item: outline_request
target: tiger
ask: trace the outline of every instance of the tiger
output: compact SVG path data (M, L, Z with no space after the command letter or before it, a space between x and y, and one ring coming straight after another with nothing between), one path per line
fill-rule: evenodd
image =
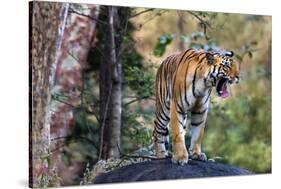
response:
M214 87L218 96L222 98L227 98L230 94L228 85L235 83L239 83L240 67L240 63L234 59L232 51L226 51L222 53L200 50L191 48L181 52L173 54L164 59L157 71L156 76L156 106L153 135L153 140L155 152L157 158L165 158L168 156L169 136L169 131L171 131L172 146L173 150L172 155L172 162L181 165L187 164L190 156L192 160L197 160L206 161L207 157L201 150L201 142L204 134L204 130L208 112L211 92ZM189 121L191 137L190 146L187 152L185 144L185 137L187 121Z

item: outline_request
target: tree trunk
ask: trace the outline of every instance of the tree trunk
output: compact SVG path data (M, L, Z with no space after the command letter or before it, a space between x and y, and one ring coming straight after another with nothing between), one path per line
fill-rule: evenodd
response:
M100 128L100 152L99 159L107 159L113 157L118 158L120 154L119 154L121 126L121 116L122 84L122 67L120 62L117 58L118 50L121 41L120 36L116 36L116 31L119 31L120 25L118 11L119 8L115 7L105 7L104 12L107 16L106 21L108 24L108 26L103 26L100 31L107 35L103 37L103 43L108 45L100 47L104 47L102 52L106 53L102 56L105 56L100 66L100 98L101 102L100 115L101 119Z
M108 156L118 158L120 154L119 152L120 142L121 118L122 106L121 108L122 102L122 67L120 62L118 61L116 56L117 54L116 46L117 46L115 38L116 32L116 27L120 27L118 26L119 22L120 24L119 19L117 7L109 7L109 13L110 35L110 39L111 49L110 53L112 74L112 90L111 99L110 126L111 128L109 132L109 141Z
M31 119L29 125L30 138L29 139L29 156L30 161L29 174L29 187L46 187L50 185L49 174L50 174L49 165L49 157L50 131L50 105L51 95L50 91L52 87L56 64L56 55L57 51L60 47L64 25L64 16L67 11L67 4L61 3L37 2L30 2L29 7L30 15L30 38L29 42L30 52L30 72L31 72L29 80L30 84L30 95L29 100L31 105L30 110Z
M185 23L184 19L184 15L182 11L178 11L178 21L177 25L178 23L178 28L180 36L184 35L184 21ZM185 49L185 45L183 40L180 38L179 41L179 46L180 50L184 50Z

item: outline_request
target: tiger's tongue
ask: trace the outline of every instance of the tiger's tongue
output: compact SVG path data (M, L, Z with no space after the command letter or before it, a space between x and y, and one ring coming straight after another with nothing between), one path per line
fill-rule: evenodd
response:
M226 82L224 83L223 84L219 92L219 96L222 98L227 98L229 96L229 92L227 90L227 86Z

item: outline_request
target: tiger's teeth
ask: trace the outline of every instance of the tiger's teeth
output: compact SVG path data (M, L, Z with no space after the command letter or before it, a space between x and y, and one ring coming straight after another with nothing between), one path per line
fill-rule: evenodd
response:
M219 91L219 93L223 93L223 91Z

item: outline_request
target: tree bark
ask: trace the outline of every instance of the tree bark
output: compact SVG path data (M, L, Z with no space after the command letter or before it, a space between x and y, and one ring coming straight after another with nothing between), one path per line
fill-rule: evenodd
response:
M178 28L180 36L184 35L184 15L182 11L178 11L178 21L177 25L178 23ZM184 50L185 49L185 45L183 40L179 39L179 46L180 50Z
M111 157L118 158L120 154L119 152L120 142L121 118L122 106L121 108L122 102L122 67L120 61L117 61L116 42L115 38L116 32L116 26L117 28L119 23L118 8L116 7L110 7L109 9L109 13L110 35L110 39L111 49L110 56L111 60L112 76L112 86L111 103L111 107L110 126L111 128L109 132L109 141L108 156Z
M30 95L29 99L30 103L30 115L31 117L29 125L29 130L30 134L29 141L29 158L30 162L29 173L29 187L46 187L50 185L49 174L49 157L50 131L50 105L51 95L50 91L52 87L56 64L56 53L60 47L64 25L64 16L67 11L67 4L61 3L37 2L30 2L29 6L30 26L30 31L29 29L30 37L29 42L30 52L29 56L30 62L30 74L29 78L30 88Z
M102 55L104 56L100 66L100 98L101 102L100 113L101 120L100 125L100 150L99 159L117 158L120 156L119 152L121 132L121 116L122 84L122 67L120 62L117 58L118 51L121 41L120 36L117 36L116 33L120 28L120 24L118 12L119 8L115 7L105 7L104 12L107 16L106 21L108 25L101 27L100 32L102 32L106 35L102 36L103 43L108 45L101 45L102 52L106 52Z

